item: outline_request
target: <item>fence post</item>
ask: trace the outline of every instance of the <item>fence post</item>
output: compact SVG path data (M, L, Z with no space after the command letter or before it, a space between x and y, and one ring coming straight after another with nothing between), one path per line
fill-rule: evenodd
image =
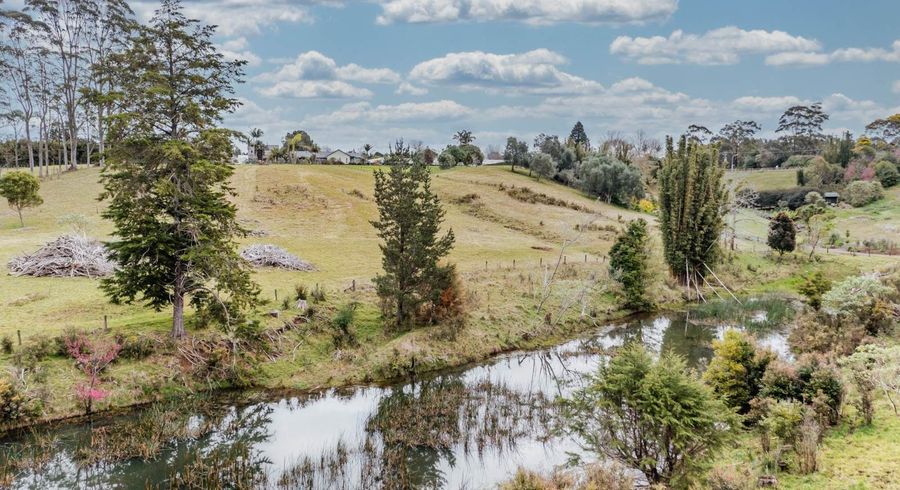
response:
M278 300L278 292L276 288L274 291L274 296L276 303Z
M103 318L103 325L105 331L108 327L108 320L107 315L104 315Z
M17 330L18 344L21 348L22 343L21 330Z

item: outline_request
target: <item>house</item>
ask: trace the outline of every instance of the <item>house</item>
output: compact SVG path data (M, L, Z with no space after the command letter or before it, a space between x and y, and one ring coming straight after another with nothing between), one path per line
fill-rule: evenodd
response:
M825 192L823 195L824 200L829 204L833 205L838 203L840 199L840 197L839 193L835 192Z
M360 164L365 162L365 158L357 152L347 152L340 150L335 150L325 156L325 160L329 162L335 162L345 164Z

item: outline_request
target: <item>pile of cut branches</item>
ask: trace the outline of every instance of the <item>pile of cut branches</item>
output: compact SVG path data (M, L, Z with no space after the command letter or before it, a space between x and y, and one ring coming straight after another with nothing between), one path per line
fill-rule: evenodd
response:
M280 247L269 244L258 244L247 247L239 254L252 265L256 267L270 267L301 271L311 271L316 270L314 266L308 262L304 261Z
M103 244L96 240L81 235L74 234L62 236L48 243L32 254L28 254L12 258L8 263L9 274L20 276L27 275L41 277L100 277L110 275L115 269L115 265L109 256L109 252Z

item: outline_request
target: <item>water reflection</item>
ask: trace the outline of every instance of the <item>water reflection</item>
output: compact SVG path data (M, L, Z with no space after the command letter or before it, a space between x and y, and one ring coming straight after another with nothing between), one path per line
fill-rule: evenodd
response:
M37 471L23 471L15 481L15 488L167 488L193 477L195 482L224 475L233 479L247 478L248 485L272 488L492 488L521 466L548 472L580 450L575 442L550 436L556 413L552 401L576 387L581 374L594 370L600 358L624 343L641 342L655 352L672 351L686 358L690 366L702 370L712 357L711 342L731 327L754 329L750 322L743 326L694 321L682 313L636 319L602 329L593 335L541 351L511 354L484 364L393 387L337 390L246 405L220 404L164 415L170 425L188 427L174 442L168 440L161 451L149 458L138 457L86 466L77 462L84 448L104 433L140 430L135 417L118 417L96 425L65 426L52 432L57 441L49 462ZM776 328L757 333L761 342L787 355L783 333ZM209 469L213 461L219 469ZM240 465L228 464L239 459Z

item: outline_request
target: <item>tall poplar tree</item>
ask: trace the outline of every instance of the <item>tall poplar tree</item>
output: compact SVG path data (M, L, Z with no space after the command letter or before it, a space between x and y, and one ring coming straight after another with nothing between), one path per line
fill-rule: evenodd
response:
M115 100L116 108L109 135L110 147L102 178L105 190L101 197L110 203L103 216L114 223L116 240L108 245L118 266L116 273L101 284L113 302L132 302L138 299L157 310L173 306L172 336L185 336L184 313L186 299L201 312L213 314L231 326L242 310L255 304L258 291L243 260L237 254L234 238L245 233L236 220L236 207L227 199L234 194L228 182L233 170L228 163L232 153L231 132L216 127L224 113L234 110L240 104L234 96L234 85L241 81L243 61L227 61L211 42L215 29L184 17L179 1L164 0L147 27L140 27L126 51L110 56L110 66L115 68L121 96Z
M695 283L702 279L708 266L712 267L719 255L719 239L724 226L723 215L727 198L723 180L723 169L718 165L719 158L717 145L709 146L690 141L683 135L679 140L677 149L673 147L673 138L667 138L667 154L658 175L660 194L660 226L664 247L664 254L671 273L684 284Z
M380 246L384 273L374 279L377 292L382 301L384 314L392 319L395 328L400 329L410 326L418 310L432 298L435 291L443 286L447 276L446 268L439 265L439 261L449 253L455 240L452 230L439 237L440 227L445 214L438 198L432 191L429 171L408 148L399 143L388 159L391 169L387 172L375 171L375 198L379 213L379 219L372 222L383 242Z

